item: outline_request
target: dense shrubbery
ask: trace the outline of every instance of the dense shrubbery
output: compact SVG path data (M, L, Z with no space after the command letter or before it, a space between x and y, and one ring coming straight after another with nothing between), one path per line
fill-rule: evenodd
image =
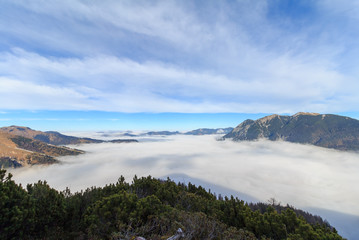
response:
M92 188L72 194L69 189L59 192L49 187L48 183L40 181L35 184L27 186L26 190L12 180L10 173L7 177L5 170L0 170L0 239L130 239L136 236L140 235L150 239L165 239L175 233L178 228L183 228L185 235L184 239L286 239L321 240L342 239L333 228L319 218L288 206L284 207L276 204L247 204L235 197L219 199L201 187L197 187L191 184L176 184L169 179L165 181L152 178L134 178L132 184L127 184L122 176L117 183L108 185L102 188Z

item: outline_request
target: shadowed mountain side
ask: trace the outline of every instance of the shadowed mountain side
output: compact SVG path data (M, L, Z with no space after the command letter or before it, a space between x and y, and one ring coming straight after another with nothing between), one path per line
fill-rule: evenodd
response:
M162 136L183 135L192 135L196 136L203 135L227 134L233 130L233 128L232 127L229 127L225 128L201 128L185 132L173 131L152 131L135 134L127 132L120 135L122 137L137 137L156 136ZM104 133L100 136L104 137L108 137L113 135L113 133Z
M164 136L175 135L180 134L180 132L176 131L152 131L148 132L144 134L141 135L145 135L152 136L160 135Z
M217 129L202 128L190 131L185 133L187 135L203 135L220 134L227 134L233 130L232 126L227 128L215 128Z
M198 186L201 186L208 190L209 190L213 193L216 193L217 197L220 195L224 197L225 196L229 197L232 195L239 198L239 199L249 203L251 202L254 203L259 202L259 200L247 194L228 188L196 178L188 176L189 175L178 173L174 173L160 178L165 179L168 177L173 181L177 183L178 182L186 184L190 183L189 182Z
M292 116L271 115L257 120L246 120L239 125L229 133L223 137L224 139L229 138L235 141L265 139L274 140L281 140L298 143L310 144L322 147L338 149L339 150L359 150L359 120L337 115L328 114L306 113L298 113Z
M359 240L359 216L342 213L330 210L318 208L305 208L305 210L310 212L314 214L320 215L323 219L325 219L333 226L337 229L340 235L348 239L349 240Z

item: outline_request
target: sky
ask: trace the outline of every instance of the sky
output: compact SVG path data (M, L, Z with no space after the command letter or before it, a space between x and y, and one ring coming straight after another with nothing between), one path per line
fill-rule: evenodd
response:
M105 128L121 129L135 123L134 128L153 129L174 128L178 123L167 126L168 120L167 116L173 114L184 120L198 117L203 120L215 115L213 122L202 125L217 127L236 126L244 119L272 114L293 114L300 111L344 114L354 117L358 116L359 63L359 2L354 0L290 1L279 0L267 1L240 0L236 1L140 1L104 1L58 0L44 1L1 0L0 8L0 125L11 125L12 121L46 130L52 123L55 129L72 130L61 122L72 121L72 127L87 130ZM107 118L115 119L118 113L124 124L112 124ZM225 119L232 114L239 114L236 123L231 119ZM139 116L146 121L147 125L133 121ZM193 124L184 127L190 129L198 126ZM218 118L224 119L220 125ZM77 119L87 119L84 123Z

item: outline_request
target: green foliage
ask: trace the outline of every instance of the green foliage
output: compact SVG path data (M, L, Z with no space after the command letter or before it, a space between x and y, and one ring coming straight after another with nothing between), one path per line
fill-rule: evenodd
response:
M56 239L63 234L63 226L66 220L65 203L65 199L63 195L50 187L46 182L38 181L38 183L31 185L27 185L27 191L32 203L35 210L34 223L34 235L38 238L52 238Z
M10 174L5 178L6 171L0 168L0 230L0 239L24 239L28 232L32 231L33 222L34 218L34 209L29 196L25 190L20 186L16 184L12 179L12 175Z
M9 157L0 157L0 168L15 168L23 166L15 159L13 159Z
M122 175L117 182L100 188L91 188L72 194L69 189L59 192L53 189L45 182L40 181L33 185L28 185L26 190L11 180L11 173L5 178L5 170L0 170L0 239L130 239L140 235L150 239L166 239L175 234L178 228L184 229L185 239L264 239L338 240L342 239L337 233L335 229L319 219L288 206L284 207L277 204L247 204L237 198L227 197L218 199L212 194L201 187L190 184L176 184L169 179L165 181L150 177L134 178L132 184L126 183Z

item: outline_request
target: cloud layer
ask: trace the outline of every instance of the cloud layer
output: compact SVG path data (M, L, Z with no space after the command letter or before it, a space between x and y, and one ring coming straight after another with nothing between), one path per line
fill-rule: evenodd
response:
M109 1L98 3L91 3L79 0L29 3L21 1L5 1L1 3L0 30L2 37L0 44L0 109L58 110L98 110L128 112L238 112L254 113L261 112L292 113L299 111L331 112L356 111L358 98L355 90L359 87L356 80L358 43L354 40L359 34L355 31L358 19L336 8L336 2L310 3L287 5L281 1L256 3L252 1L187 3L177 1L153 2ZM358 7L352 6L353 12Z
M218 194L232 194L247 201L259 200L264 202L273 197L284 205L288 203L296 207L309 210L315 214L319 214L333 224L350 239L356 239L359 210L357 203L359 192L355 185L359 180L357 172L359 168L359 157L358 153L342 152L313 146L282 142L261 141L251 142L216 141L215 136L173 136L144 139L139 143L123 144L113 144L109 143L81 145L75 147L88 151L84 155L61 158L62 164L47 166L34 166L30 168L11 170L14 175L15 181L24 184L33 183L39 180L45 180L53 187L63 191L68 186L73 192L92 186L103 186L110 183L114 183L122 174L129 183L134 175L141 176L151 176L164 178L170 176L177 181L191 182L205 186Z
M359 211L355 199L359 199L359 191L352 187L355 182L359 182L359 178L356 173L359 166L359 155L355 153L343 152L311 146L282 142L272 142L268 141L248 142L216 141L214 136L176 136L174 137L158 138L162 141L146 141L135 144L92 144L75 146L89 153L79 156L62 158L63 164L44 167L36 167L26 168L14 171L15 179L25 184L35 182L39 179L45 179L53 186L59 189L63 189L67 186L74 190L78 190L95 185L101 186L107 183L115 182L120 175L124 175L128 181L136 174L140 176L151 175L157 177L167 176L173 174L185 174L190 177L200 179L209 183L245 193L263 201L274 197L284 204L288 203L300 207L318 207L359 215Z

